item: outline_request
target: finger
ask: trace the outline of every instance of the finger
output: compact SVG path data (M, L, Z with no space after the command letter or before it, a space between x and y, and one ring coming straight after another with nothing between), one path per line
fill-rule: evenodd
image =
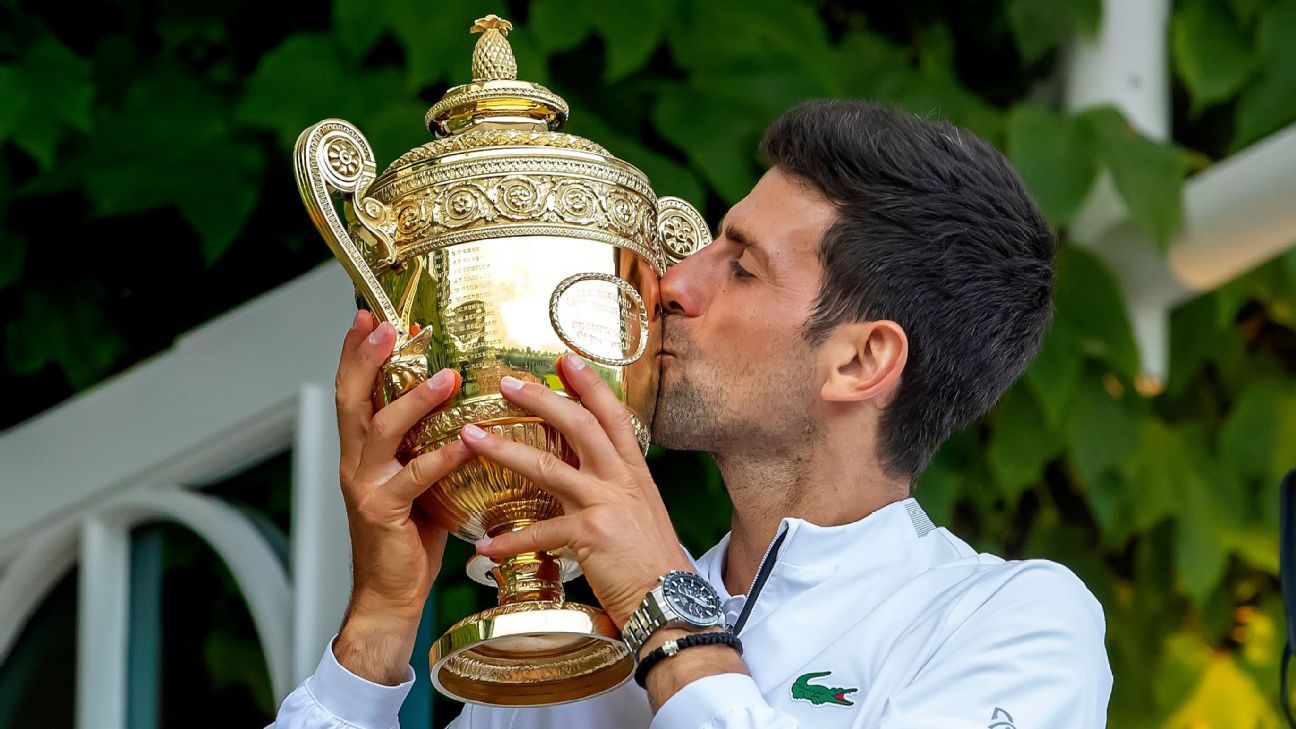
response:
M461 431L461 439L465 446L477 454L512 470L558 498L566 511L568 504L584 507L597 502L599 494L591 485L590 478L549 452L530 446L504 439L475 425L468 424Z
M363 452L363 444L373 416L372 394L381 365L390 354L396 340L395 329L389 322L373 327L368 323L362 324L354 348L348 349L344 346L335 383L335 396L343 467L353 473ZM366 312L366 319L373 319Z
M335 388L340 396L342 383L348 380L348 365L354 358L357 350L373 328L371 315L363 309L358 309L354 320L344 339L340 354L338 367L335 378ZM363 430L357 430L354 419L343 415L342 398L338 396L337 401L338 428L344 454L348 451L347 444L351 442L360 442L363 438ZM356 455L359 449L352 449Z
M576 515L563 515L534 523L515 531L504 532L493 537L484 538L476 542L477 553L493 559L507 557L526 552L548 551L555 550L570 546L578 531L578 523Z
M500 380L500 392L508 401L541 418L559 431L576 454L582 467L594 469L594 473L611 474L616 469L623 469L621 460L599 421L590 411L568 398L561 396L541 383L526 383L515 378L506 376Z
M458 391L461 378L456 370L442 369L433 376L381 409L372 419L364 444L363 450L357 470L357 481L374 480L389 468L406 433L422 418L444 404Z
M609 441L625 462L636 465L644 464L644 458L629 410L593 368L584 360L572 352L560 358L557 370L566 390L577 395L584 407L595 416Z
M415 500L429 488L452 471L472 460L477 455L457 441L453 441L435 450L414 458L375 492L375 498L379 498L384 509L396 513L407 513ZM435 515L429 511L429 516Z

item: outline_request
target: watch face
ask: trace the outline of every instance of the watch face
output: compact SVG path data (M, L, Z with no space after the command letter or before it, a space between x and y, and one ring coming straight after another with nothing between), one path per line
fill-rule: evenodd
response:
M710 584L695 574L689 573L671 574L664 580L662 590L667 601L674 610L689 620L701 623L713 620L721 613L721 606L717 594Z

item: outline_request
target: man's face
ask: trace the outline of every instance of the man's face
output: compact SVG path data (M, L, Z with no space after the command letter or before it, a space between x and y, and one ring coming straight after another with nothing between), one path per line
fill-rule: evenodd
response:
M821 266L818 257L819 241L836 216L831 204L805 183L775 168L767 172L749 194L728 211L713 243L674 267L662 278L663 348L659 394L653 426L654 441L668 448L726 453L755 449L768 454L796 447L814 433L818 384L814 379L812 350L800 332L819 294Z

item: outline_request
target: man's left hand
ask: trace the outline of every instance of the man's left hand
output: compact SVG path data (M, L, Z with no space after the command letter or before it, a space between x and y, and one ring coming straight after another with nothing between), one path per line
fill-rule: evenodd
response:
M618 628L622 627L663 573L673 570L693 571L693 565L681 546L639 446L628 410L591 366L572 353L559 358L557 371L567 391L580 399L583 406L561 396L539 383L524 383L508 377L501 384L501 393L508 401L536 415L561 432L579 461L575 468L554 455L530 446L505 440L471 424L462 430L462 440L472 452L508 467L550 493L561 503L565 514L477 542L477 553L495 559L530 551L572 548L596 597Z

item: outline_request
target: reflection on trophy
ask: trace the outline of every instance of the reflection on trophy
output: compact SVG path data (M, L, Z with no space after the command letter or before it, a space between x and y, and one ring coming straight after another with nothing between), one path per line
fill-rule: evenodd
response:
M445 407L421 420L405 437L399 456L403 462L457 438L461 427L472 422L505 438L537 446L573 462L574 456L558 431L500 397L498 384L505 374L563 391L554 369L556 358L569 348L588 360L626 404L645 451L656 396L660 335L658 282L665 269L711 241L705 223L688 202L655 196L645 175L594 142L559 131L569 112L565 101L543 86L517 80L507 21L490 15L471 27L480 36L472 60L473 82L452 88L428 111L425 121L435 140L407 152L378 176L371 147L358 129L343 120L327 119L302 132L294 152L299 189L313 221L352 279L365 307L397 328L397 341L374 393L375 407L382 407L446 366L463 375L462 389ZM461 701L527 707L587 698L616 687L631 675L634 663L608 616L597 608L565 601L562 583L580 572L570 554L525 553L497 564L478 555L467 566L472 579L498 589L498 606L460 620L439 639L431 651L432 680L440 691ZM561 506L549 494L510 470L478 458L431 487L438 521L453 534L472 542L561 514ZM334 206L334 192L345 200L346 224Z

